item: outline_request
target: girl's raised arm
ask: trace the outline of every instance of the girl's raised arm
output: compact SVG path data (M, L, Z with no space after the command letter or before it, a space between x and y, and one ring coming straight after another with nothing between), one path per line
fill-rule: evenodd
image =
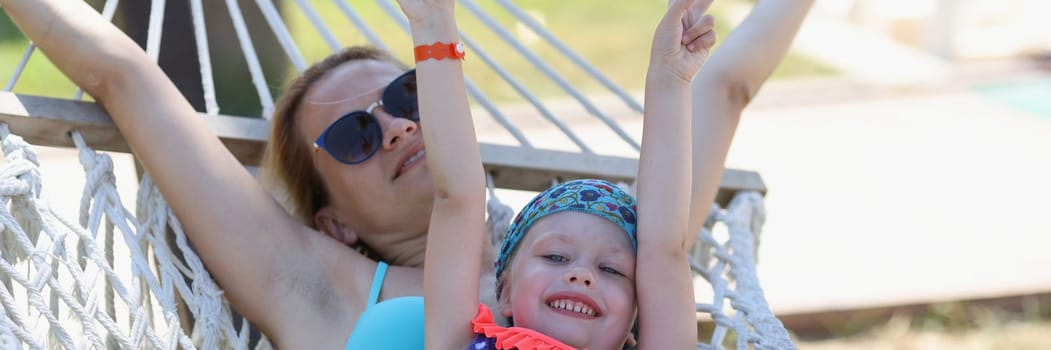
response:
M725 160L742 111L784 57L808 10L814 0L759 0L747 18L737 27L714 53L693 83L692 99L695 106L704 106L693 110L693 186L691 201L688 247L694 243L715 198L724 168Z
M657 27L651 50L651 59L646 82L644 128L638 176L638 247L635 278L639 317L639 344L641 349L686 349L695 347L697 336L692 280L685 243L687 234L691 181L690 173L691 150L689 85L708 56L708 52L715 40L712 17L703 15L713 0L672 0L668 12Z
M471 333L470 322L479 308L478 280L481 270L481 257L485 235L484 217L485 209L485 182L481 158L466 94L462 62L452 57L441 59L417 57L417 73L421 123L427 155L427 162L433 181L435 195L429 230L424 270L425 330L426 347L430 349L447 349L462 348L470 342ZM435 50L447 51L458 42L458 33L453 11L455 3L451 0L398 0L410 21L415 46L434 45Z

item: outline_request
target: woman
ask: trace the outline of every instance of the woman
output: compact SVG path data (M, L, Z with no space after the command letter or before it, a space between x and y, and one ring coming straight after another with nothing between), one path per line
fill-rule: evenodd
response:
M372 108L370 114L382 131L375 153L365 159L337 160L330 151L312 145L333 122L356 111L364 111L381 98L384 88L401 75L404 69L369 48L334 59L290 88L273 120L271 163L295 204L296 215L289 215L240 165L153 62L134 43L81 1L53 0L0 0L0 5L24 32L69 78L91 95L110 115L181 221L196 249L236 309L262 330L278 348L343 348L351 335L367 337L359 320L369 304L379 264L346 246L362 243L391 266L378 290L378 301L423 294L422 266L433 195L418 125L412 119L396 117L383 108ZM741 110L783 56L811 1L761 0L749 18L712 57L694 82L694 150L694 164L722 164ZM715 191L693 191L691 213L707 212ZM483 263L480 296L494 296L492 267ZM718 180L721 167L694 170L694 179ZM401 0L402 9L426 9L427 1ZM689 228L695 232L704 219L694 214ZM717 188L707 182L693 189ZM493 261L490 250L480 261ZM397 334L414 333L402 327Z

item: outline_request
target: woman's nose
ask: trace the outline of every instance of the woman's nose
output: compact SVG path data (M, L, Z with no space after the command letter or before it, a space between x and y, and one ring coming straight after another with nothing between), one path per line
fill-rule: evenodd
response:
M579 266L575 266L570 269L565 275L564 281L568 284L581 284L587 288L591 288L594 283L594 278L593 274L591 270L585 267Z
M382 130L384 135L383 148L390 149L410 136L418 131L419 127L418 123L410 119L394 117L381 108L376 108L373 112L375 117L380 121L383 126Z

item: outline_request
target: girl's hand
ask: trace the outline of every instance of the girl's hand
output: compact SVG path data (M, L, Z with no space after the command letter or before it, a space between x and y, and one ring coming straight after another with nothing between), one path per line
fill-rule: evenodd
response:
M651 70L659 68L688 83L692 82L693 78L707 59L716 39L716 35L714 31L714 17L705 13L714 0L670 0L668 11L657 27L651 50Z
M407 17L413 29L427 29L436 25L444 24L448 19L453 17L454 9L454 0L397 0L401 9Z

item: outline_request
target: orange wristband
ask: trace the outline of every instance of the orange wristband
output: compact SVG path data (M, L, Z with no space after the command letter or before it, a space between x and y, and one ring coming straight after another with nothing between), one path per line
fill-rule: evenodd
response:
M459 42L442 43L444 42L436 42L432 44L416 46L414 50L416 62L421 62L430 59L440 60L449 59L454 59L463 60L465 55L463 44Z

